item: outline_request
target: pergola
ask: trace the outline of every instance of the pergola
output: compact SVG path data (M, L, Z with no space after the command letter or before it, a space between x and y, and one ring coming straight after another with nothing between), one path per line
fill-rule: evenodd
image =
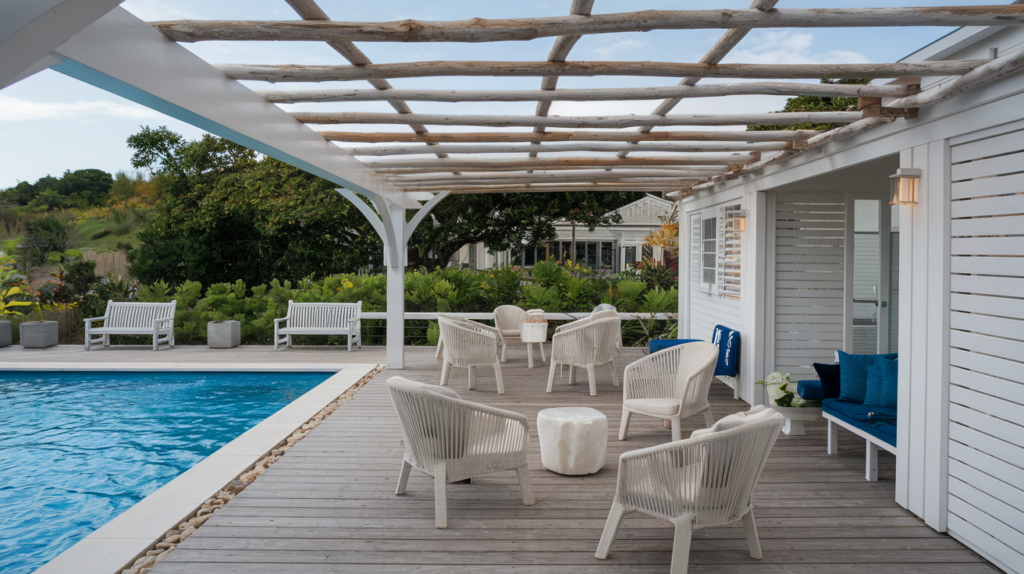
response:
M0 87L49 67L329 180L367 216L384 242L388 278L387 305L388 368L403 367L405 247L413 230L447 194L479 193L645 191L680 198L791 156L899 119L916 118L917 109L949 98L1024 67L1024 49L982 60L857 64L781 65L719 63L752 29L931 26L1018 26L1024 24L1024 5L966 7L777 9L778 0L756 0L745 10L656 10L593 15L594 0L573 0L567 16L494 20L366 22L335 22L312 0L285 0L301 19L290 21L185 21L145 23L118 6L120 0L50 0L12 3L0 28ZM697 63L665 62L571 61L570 52L582 35L710 28L726 30L717 43ZM547 61L444 61L373 64L355 42L502 42L540 39L553 39ZM205 41L250 41L325 42L349 63L342 65L252 65L208 63L178 44ZM670 113L684 100L739 95L858 97L859 109L839 112L703 114ZM394 89L389 78L538 76L537 90L468 90ZM535 115L415 114L408 102L525 102L537 101ZM600 116L552 116L548 112L555 101L622 101L652 100L650 115ZM613 87L617 76L666 77L666 86L556 89L561 76L600 77ZM357 102L386 101L396 112L286 112L276 104ZM375 90L341 88L252 90L238 80L258 80L277 84L366 80ZM753 124L797 125L807 123L844 125L826 132L807 130L750 132L720 128ZM310 124L363 124L406 127L372 132L313 131ZM797 81L823 78L892 79L886 84L820 84ZM487 131L431 133L426 126L468 126ZM698 85L703 78L731 78L744 82ZM921 77L948 78L921 90ZM532 132L497 129L531 127Z

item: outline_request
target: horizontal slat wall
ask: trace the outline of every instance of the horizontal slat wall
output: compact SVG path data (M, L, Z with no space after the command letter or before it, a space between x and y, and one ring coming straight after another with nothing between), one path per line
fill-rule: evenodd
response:
M816 362L832 362L835 351L843 348L844 318L844 253L846 209L843 194L778 193L775 202L775 284L774 369L791 375L794 380L815 376L812 364Z
M948 530L1011 573L1024 572L1024 358L1024 173L1024 132L1018 131L952 148L950 343L949 509Z

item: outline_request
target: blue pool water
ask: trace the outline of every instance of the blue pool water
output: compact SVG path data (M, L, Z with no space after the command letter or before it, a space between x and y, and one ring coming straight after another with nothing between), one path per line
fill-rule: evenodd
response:
M0 572L7 574L28 574L239 435L328 378L328 373L76 372L22 372L0 371Z

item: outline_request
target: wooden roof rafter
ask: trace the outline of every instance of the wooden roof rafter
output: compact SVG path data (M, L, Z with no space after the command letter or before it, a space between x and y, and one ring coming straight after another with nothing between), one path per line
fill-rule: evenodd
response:
M744 28L734 28L727 31L705 55L698 63L713 65L719 64L740 42L749 33L750 29ZM669 96L656 107L652 114L658 116L665 116L677 105L683 100L678 96ZM765 11L773 9L779 0L753 0L750 9ZM680 86L693 87L703 78L699 76L693 76L682 79ZM649 133L653 130L653 126L642 126L637 130L641 133ZM618 157L623 158L627 156L630 151L619 152Z
M330 21L329 17L317 4L315 0L284 0L306 21L315 21L319 22ZM353 65L367 65L371 63L370 59L352 42L343 40L333 40L325 42L334 49ZM411 114L412 110L404 100L392 96L385 99L399 114ZM389 92L394 90L388 81L383 79L371 79L367 81L379 92ZM427 127L419 124L409 124L410 128L417 134L428 132ZM444 154L438 154L438 158L445 158Z
M407 125L415 133L321 131L326 141L351 142L342 151L361 157L399 156L392 160L368 160L363 164L405 192L507 192L549 190L619 190L672 191L681 196L768 166L797 153L894 121L897 117L914 118L920 106L929 105L1024 68L1024 50L989 60L900 62L859 64L722 64L723 60L751 29L883 26L1024 26L1024 7L1017 1L1010 5L965 7L776 9L777 0L756 0L745 10L657 10L591 15L594 0L572 0L569 16L438 22L331 22L312 0L287 0L305 20L258 22L163 22L152 24L176 41L326 41L353 65L283 65L223 64L215 66L233 79L279 83L369 81L377 91L334 87L262 90L257 93L270 103L308 103L388 101L398 113L338 112L296 112L291 116L305 124ZM567 61L570 51L583 35L660 30L717 29L727 30L698 63L634 61ZM458 61L371 63L352 42L476 42L521 41L548 37L555 39L545 61ZM682 100L745 95L768 95L870 98L871 104L860 111L754 114L669 114ZM431 77L542 77L540 89L518 90L392 88L387 79ZM412 113L406 101L445 102L538 102L534 115ZM553 101L631 101L661 100L650 115L551 116ZM676 86L557 89L560 76L608 77L613 76L682 78ZM826 133L812 130L765 132L679 130L676 126L742 126L752 124L794 125L806 123L843 125ZM795 80L826 78L905 79L897 84L812 84ZM428 133L429 125L487 128L527 128L531 130ZM704 78L768 80L696 86ZM950 78L923 91L918 84L921 77ZM586 154L574 157L549 157L547 153ZM405 157L425 154L437 155L437 159Z

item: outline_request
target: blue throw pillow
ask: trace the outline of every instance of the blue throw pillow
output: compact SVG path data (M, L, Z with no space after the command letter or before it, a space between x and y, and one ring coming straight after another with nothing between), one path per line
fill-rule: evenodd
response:
M738 366L740 347L740 336L739 332L728 328L718 324L714 329L712 343L719 347L719 354L714 375L735 377L738 372Z
M883 384L883 378L874 356L866 366L866 377L865 394L863 404L865 406L881 406L881 396Z
M857 404L864 404L867 393L868 365L873 364L875 355L853 355L838 350L840 369L840 400ZM896 359L897 354L879 355L889 359Z
M832 364L814 363L813 366L818 375L820 381L824 392L824 398L838 398L840 395L840 364Z
M880 397L880 406L893 409L897 408L898 384L898 359L889 359L881 355L875 358L875 365L881 376L882 382Z

